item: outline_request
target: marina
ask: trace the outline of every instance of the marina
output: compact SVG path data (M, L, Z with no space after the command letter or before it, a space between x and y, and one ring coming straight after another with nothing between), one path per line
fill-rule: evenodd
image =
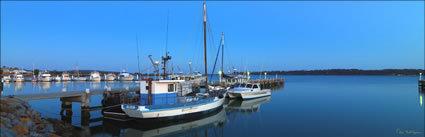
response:
M97 94L91 96L88 108L81 108L81 102L71 102L72 106L63 107L62 100L56 97L49 99L27 100L30 104L44 116L61 119L65 122L72 124L77 129L77 133L82 136L89 136L110 135L116 136L133 135L142 133L146 136L154 136L161 135L172 136L184 134L189 134L201 136L236 136L257 135L274 136L278 135L306 136L315 135L305 132L301 133L293 131L299 128L307 128L316 131L322 131L326 136L352 134L356 132L345 133L341 131L335 132L334 130L343 129L349 126L357 126L357 129L365 131L365 135L369 133L383 134L389 131L395 132L397 128L408 129L423 133L422 122L420 121L423 110L423 92L419 92L415 87L415 81L419 78L412 76L393 76L387 77L375 76L277 76L285 79L284 87L274 88L271 96L249 100L233 99L225 99L222 107L204 115L192 115L183 119L160 122L150 121L143 121L126 117L120 118L107 116L108 107L102 107L102 101L106 97L101 93L105 92L105 86L111 87L111 91L123 87L131 90L140 85L137 81L109 81L93 82L89 81L81 82L77 81L61 82L47 82L48 86L41 82L34 83L30 82L21 82L21 87L15 82L4 83L3 98L13 94L17 97L32 96L33 94L48 95L62 94L64 87L71 96L85 94L85 89L90 89L90 94ZM382 120L382 122L369 122L366 126L354 119L365 117ZM350 100L351 97L357 98L363 98L363 102L371 105L366 107L360 102L345 102L340 100ZM286 128L284 132L266 128L278 124ZM393 120L400 115L415 118L407 120ZM302 122L307 116L312 117L306 119L325 119L319 121ZM382 113L368 113L368 109L382 110ZM406 104L399 107L385 107L385 105L394 105L400 103ZM325 120L328 126L333 128L317 127L324 124ZM384 127L380 130L370 130L375 126ZM264 78L254 74L251 79ZM259 128L244 125L259 125ZM402 98L391 96L394 94L404 97ZM344 126L340 126L341 122L349 124ZM333 112L333 109L343 110L338 112ZM332 111L331 115L321 115ZM391 112L396 114L392 115L383 112ZM314 109L318 106L322 106L322 109ZM389 134L388 136L396 136L398 134ZM384 122L392 118L392 122ZM395 113L401 111L410 113ZM313 112L320 115L311 115ZM239 131L248 131L243 134ZM376 84L370 85L370 81ZM382 96L386 99L381 101ZM352 107L346 109L347 105ZM303 109L311 111L300 111ZM305 86L307 82L310 86Z
M133 2L129 1L117 2L92 1L88 2L2 2L2 42L0 80L0 137L98 137L102 136L127 137L137 136L150 137L186 136L195 137L249 137L253 136L266 137L282 136L295 137L317 136L354 137L423 137L425 133L424 112L425 82L423 65L423 32L423 13L415 13L423 10L423 2L375 4L366 2L318 2L209 2L196 1L186 2Z

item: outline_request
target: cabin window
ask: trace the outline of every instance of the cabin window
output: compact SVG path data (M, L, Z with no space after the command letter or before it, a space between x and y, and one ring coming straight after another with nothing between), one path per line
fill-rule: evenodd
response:
M252 88L252 84L247 84L246 88Z
M149 86L146 86L146 90L149 90Z
M256 85L254 85L253 88L258 88L258 86Z
M174 84L168 84L168 92L174 92Z

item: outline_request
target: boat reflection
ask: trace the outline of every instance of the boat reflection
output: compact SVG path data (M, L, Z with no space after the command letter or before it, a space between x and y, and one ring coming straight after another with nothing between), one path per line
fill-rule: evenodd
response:
M22 91L22 88L24 84L23 82L16 82L15 81L14 86L15 91Z
M50 89L51 85L51 83L49 82L39 82L39 86L38 84L40 90L44 91L48 91Z
M149 121L141 120L129 121L122 123L118 124L116 120L110 120L104 121L103 125L107 131L103 132L107 132L113 136L142 136L146 137L157 136L179 136L183 135L204 136L208 134L224 134L222 133L216 133L224 130L207 130L213 128L214 129L224 127L227 121L226 113L223 107L220 107L212 112L190 117L177 120L169 120L165 121L153 120ZM116 127L119 125L128 127ZM214 133L208 133L208 131L214 131ZM114 130L110 130L108 129L116 129ZM119 129L119 131L116 130Z
M91 82L90 83L90 88L93 89L97 89L102 85L100 83L102 82L98 81L93 81Z
M226 106L225 107L227 112L230 113L234 112L233 113L237 112L242 113L247 113L258 112L260 109L260 105L264 103L268 102L271 100L271 96L267 96L267 97L258 98L250 100L246 100L234 99L228 100L228 102Z
M62 85L61 90L62 92L66 92L67 90L70 86L70 81L62 81Z

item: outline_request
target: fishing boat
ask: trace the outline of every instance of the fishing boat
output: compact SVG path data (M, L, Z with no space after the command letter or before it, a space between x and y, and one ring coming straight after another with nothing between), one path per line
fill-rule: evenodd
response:
M258 98L261 97L270 96L271 94L271 90L269 89L261 89L260 84L258 83L241 83L236 85L234 85L236 86L232 89L228 91L228 97L231 98L241 98L245 100L250 99Z
M61 81L61 77L58 75L52 79L55 80L53 81L60 82Z
M123 136L141 136L145 137L172 136L179 136L183 132L201 132L199 131L205 132L205 129L208 129L212 127L218 127L223 125L227 123L227 118L225 109L218 109L215 111L207 114L197 115L191 116L190 118L182 120L178 120L170 122L142 121L134 121L134 126L126 127L126 131Z
M114 81L116 77L117 76L113 73L108 73L107 75L106 73L104 80L107 81Z
M93 81L101 81L101 77L99 72L93 71L95 72L91 72L90 76L90 80Z
M50 82L51 80L51 75L46 69L44 72L40 72L39 75L38 80L44 82Z
M64 72L62 74L62 81L70 81L71 79L68 73Z
M130 117L144 119L161 119L166 118L166 119L205 112L217 109L223 105L225 98L226 92L223 93L219 92L209 92L207 78L207 67L206 56L205 54L205 77L201 78L205 80L205 93L200 94L196 94L196 96L178 96L179 91L183 91L182 86L187 81L183 80L165 80L167 77L165 68L167 61L171 59L166 50L166 57L162 57L164 68L163 79L159 78L158 80L153 80L149 79L140 81L140 91L141 101L137 104L122 104L121 109ZM206 13L206 7L204 2L203 6L204 10L204 18L203 22L204 32L204 53L206 54Z
M134 76L127 72L125 71L127 70L123 70L120 74L119 76L119 80L122 81L130 81L134 80Z
M16 73L14 77L14 81L17 82L23 82L25 79L21 73Z
M224 94L216 96L205 95L193 96L177 96L178 94L176 87L179 87L181 82L184 82L184 80L159 80L157 81L141 81L141 100L140 104L122 104L121 109L129 116L135 118L149 119L150 118L163 118L195 113L210 110L219 107L223 104L224 100ZM149 91L149 87L151 87L151 91Z
M2 82L7 82L11 81L11 77L8 75L9 76L4 76L2 80L4 81Z

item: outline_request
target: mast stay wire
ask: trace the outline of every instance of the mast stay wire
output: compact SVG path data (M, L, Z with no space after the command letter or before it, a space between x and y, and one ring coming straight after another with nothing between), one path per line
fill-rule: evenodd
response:
M193 33L195 30L196 24L197 26L198 18L203 18L202 17L201 11L193 24L192 29L192 31L191 31L188 39L184 45L183 49L183 53L182 54L177 61L176 67L177 66L179 66L181 62L182 58L185 54L187 48L190 43L191 39L193 35Z

